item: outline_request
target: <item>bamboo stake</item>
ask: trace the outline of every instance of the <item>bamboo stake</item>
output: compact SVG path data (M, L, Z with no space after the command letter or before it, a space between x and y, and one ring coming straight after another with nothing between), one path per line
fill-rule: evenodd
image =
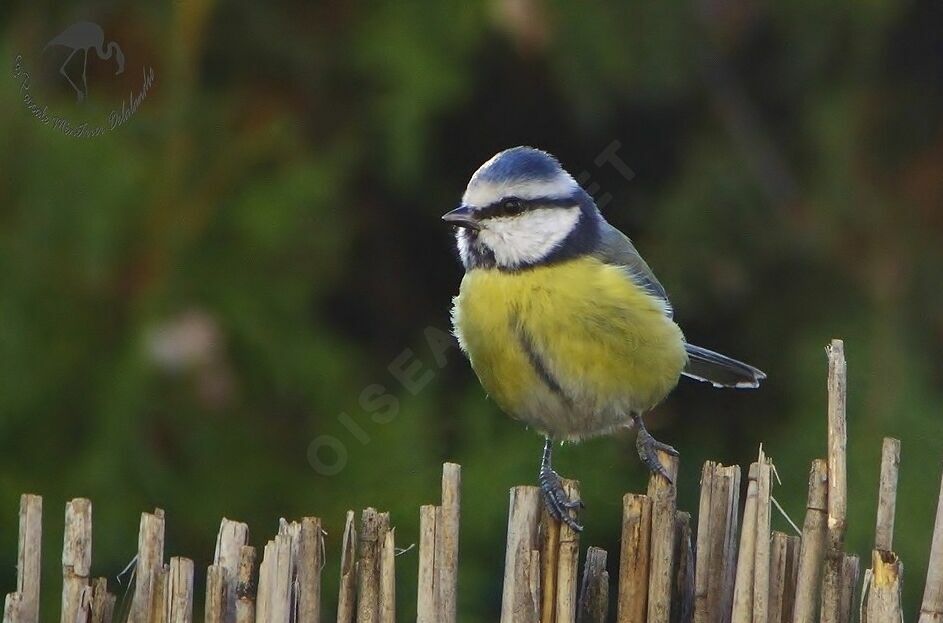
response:
M227 569L219 564L209 565L207 572L206 594L205 605L205 623L224 623L226 614L227 602Z
M272 575L272 580L269 584L270 623L289 623L293 608L293 592L292 588L294 573L293 539L291 533L281 532L274 537L274 550L275 558L271 567Z
M437 587L435 572L436 514L436 505L422 505L420 510L419 567L418 571L417 616L417 623L434 623L438 620Z
M695 586L694 620L698 623L713 623L729 619L733 590L733 571L736 534L737 510L739 499L739 467L725 467L708 461L702 470L701 496L698 531L698 541Z
M884 438L882 445L882 455L875 537L875 549L889 551L893 550L893 534L896 510L896 502L900 456L900 441L893 438Z
M90 617L89 619L91 623L111 623L113 616L114 608L116 601L116 596L108 592L106 578L97 578L91 581L91 596Z
M874 550L872 554L872 575L867 602L867 623L900 623L902 619L900 596L901 576L903 571L902 566L897 556L893 552Z
M256 623L256 583L255 576L256 548L247 545L240 548L238 568L235 589L236 602L235 607L235 623Z
M645 623L647 615L647 606L650 554L651 516L651 499L646 495L626 494L623 499L623 513L618 594L618 623Z
M846 526L847 502L846 451L847 442L846 419L846 365L842 341L835 339L826 350L829 362L828 385L828 500L827 534L828 538L822 582L821 623L838 623L840 612L842 564L844 559L844 542Z
M379 553L383 529L381 516L374 508L368 508L362 511L359 536L357 586L357 623L379 623Z
M768 618L769 623L785 623L784 612L784 603L786 595L786 570L788 559L788 544L787 535L776 530L772 535L770 551L769 597Z
M815 619L815 609L824 552L826 532L828 465L823 459L815 459L812 463L809 479L807 510L803 527L799 559L796 594L793 623L812 623Z
M3 623L17 623L22 620L24 616L23 609L23 599L21 594L16 592L7 594L5 598L3 619Z
M150 619L151 623L167 623L169 612L169 594L170 568L169 564L161 564L160 568L153 573L152 584L153 589L152 596L152 605L150 611Z
M457 590L459 547L461 472L460 465L453 463L444 463L443 468L441 490L441 505L442 523L437 525L436 539L442 546L436 554L436 561L438 584L439 622L444 623L455 623L457 614Z
M723 468L722 477L726 482L730 492L729 496L730 506L727 511L726 532L724 544L726 549L724 585L720 591L722 623L729 623L731 617L737 561L737 536L739 528L739 506L741 473L738 465Z
M341 572L338 603L337 623L352 623L356 612L356 568L357 534L354 522L355 515L353 511L348 511L346 517L345 528L342 541Z
M929 557L927 577L920 612L919 623L927 623L943 621L943 480L941 485Z
M39 605L41 569L42 498L36 495L24 494L20 500L18 553L17 564L17 591L19 598L15 600L18 613L14 620L18 623L39 623Z
M541 545L540 555L541 569L540 585L541 589L541 623L555 623L556 615L557 573L559 563L561 523L552 519L545 505L541 511L540 527L541 535L539 540Z
M748 483L747 494L744 511L734 593L732 614L731 619L732 623L747 623L753 620L753 597L757 528L756 521L757 507L757 476L759 469L758 462L751 465L748 477Z
M707 604L709 577L709 569L712 551L710 546L712 533L717 527L713 524L711 511L714 492L715 475L717 464L712 461L706 461L703 466L700 482L700 491L696 545L695 585L694 594L694 623L707 623L710 619L707 608Z
M142 513L139 532L137 561L135 571L135 589L128 621L132 623L151 623L155 606L154 599L154 587L155 575L163 566L164 544L164 515L162 509L156 509L154 513ZM163 609L164 603L157 603L156 607Z
M231 623L235 620L236 593L236 586L240 561L240 552L242 547L248 544L248 524L223 518L219 529L214 556L214 564L225 568L224 607L222 614L224 622Z
M89 500L82 498L76 498L67 503L65 511L65 529L63 543L62 565L63 571L63 584L61 618L61 623L74 623L78 620L85 620L89 612L83 612L83 595L89 584L92 541L92 506Z
M660 463L668 473L670 481L661 475L653 474L649 481L648 494L652 501L649 579L648 588L648 623L669 623L671 608L671 593L674 546L676 499L675 483L678 472L678 458L659 450L658 455Z
M579 545L579 533L566 524L561 524L559 531L559 547L556 583L556 605L555 609L556 623L575 623L576 616L577 596ZM580 490L578 481L563 478L562 483L567 499L575 500L580 498ZM576 509L569 509L570 516L576 519Z
M166 619L167 623L192 623L193 597L193 575L194 569L192 560L184 557L172 557L170 561L170 568L167 592L167 614Z
M758 466L757 480L755 553L753 595L753 623L767 623L769 608L770 578L770 566L771 562L770 541L772 470L761 450L761 461Z
M539 619L539 599L535 589L539 589L539 576L538 523L541 505L540 491L537 487L527 486L519 486L511 489L510 493L505 570L502 604L501 623L536 623Z
M855 555L846 554L843 559L841 579L841 586L839 616L840 623L851 623L855 605L856 589L858 583L860 571L859 557Z
M576 623L604 623L608 620L609 594L609 576L606 569L607 559L607 551L596 547L589 547L587 551L581 585Z
M380 551L379 587L380 591L379 610L379 623L395 623L395 602L396 598L395 581L395 529L391 528L385 533Z
M694 566L695 562L692 544L691 517L689 513L678 511L676 515L675 526L675 542L674 546L675 574L672 593L672 602L671 623L690 623L693 619L695 582Z
M298 576L298 623L320 623L321 599L321 571L324 565L324 534L320 519L316 517L305 517L301 521L297 570Z

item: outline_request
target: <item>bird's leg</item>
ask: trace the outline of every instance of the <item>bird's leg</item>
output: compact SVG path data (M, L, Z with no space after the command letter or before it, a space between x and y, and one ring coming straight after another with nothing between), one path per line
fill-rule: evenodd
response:
M60 68L60 72L66 79L76 92L77 94L77 101L80 102L82 101L83 95L76 84L72 80L65 70L72 57L77 53L77 49L73 49L72 53L68 56Z
M569 509L585 507L581 500L569 500L559 475L551 467L552 442L551 438L546 437L538 478L539 483L544 499L549 514L557 520L566 524L572 529L578 532L582 531L583 527L575 519L570 516Z
M638 429L636 444L638 453L641 460L652 473L660 474L670 482L672 479L658 458L658 449L674 456L679 456L678 451L666 444L655 440L645 427L640 414L633 414L632 417L635 425Z
M83 68L83 83L85 98L88 94L87 77L87 66L88 52L88 48L85 49L85 54Z

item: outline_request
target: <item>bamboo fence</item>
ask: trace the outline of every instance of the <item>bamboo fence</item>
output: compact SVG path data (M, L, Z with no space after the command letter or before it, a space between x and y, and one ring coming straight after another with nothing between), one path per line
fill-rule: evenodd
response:
M861 574L859 557L845 550L847 491L846 464L846 371L842 341L829 344L827 455L811 462L805 517L798 537L770 530L776 469L761 448L743 483L740 468L707 461L702 467L697 518L677 508L678 458L661 453L660 459L671 479L653 474L645 494L628 493L623 497L620 552L614 561L600 548L588 547L580 574L580 534L547 516L538 487L520 486L510 490L501 623L691 623L852 623L898 623L905 620L900 598L903 564L892 549L901 443L887 437L882 448L874 545L868 570ZM349 510L342 538L336 618L330 619L322 607L321 576L326 571L325 536L319 517L305 517L298 521L280 520L277 532L260 550L249 544L248 525L224 518L221 522L212 563L205 571L204 620L208 623L391 623L395 620L397 564L396 533L389 514L368 507L358 515ZM194 563L186 557L165 558L163 510L142 513L128 611L121 612L105 578L92 576L92 503L79 497L66 503L62 561L61 623L188 623L194 620ZM440 504L419 508L417 623L455 623L457 616L461 467L447 462L443 468ZM3 623L39 623L42 497L21 496L16 590L5 597ZM923 600L915 619L920 623L943 622L943 486L942 482ZM579 496L579 482L564 480L569 495Z

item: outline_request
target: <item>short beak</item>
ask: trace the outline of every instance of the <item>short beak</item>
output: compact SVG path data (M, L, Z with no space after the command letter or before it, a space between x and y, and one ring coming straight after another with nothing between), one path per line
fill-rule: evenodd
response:
M462 205L457 208L443 215L442 219L446 222L456 226L477 230L480 230L480 225L478 221L474 216L473 210L468 206Z

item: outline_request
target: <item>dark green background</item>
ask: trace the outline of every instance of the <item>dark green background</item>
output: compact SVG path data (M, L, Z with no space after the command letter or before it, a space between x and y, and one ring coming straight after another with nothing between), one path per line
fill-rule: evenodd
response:
M722 392L686 381L650 418L650 429L682 452L679 506L696 511L699 468L705 459L747 465L763 441L784 480L774 493L797 522L802 522L808 463L825 452L825 343L843 336L849 361L849 547L867 559L872 540L881 437L895 435L903 444L896 547L905 563L906 617L915 615L923 585L943 452L943 243L943 11L938 1L573 3L544 1L319 3L230 1L60 2L45 0L0 5L0 137L0 566L3 591L13 590L18 494L28 490L46 496L44 620L56 619L62 508L68 498L85 495L95 501L94 574L113 577L134 555L139 512L161 505L167 512L167 553L194 557L201 584L221 515L250 522L253 544L264 545L282 516L320 515L328 529L327 608L332 613L344 510L371 505L391 511L401 546L417 540L418 505L438 500L439 464L448 458L464 465L460 598L462 621L494 621L500 605L507 489L534 481L541 439L498 413L455 348L441 368L423 330L448 330L450 301L462 276L440 214L456 204L470 174L496 151L519 143L544 147L611 196L604 214L633 237L669 291L690 341L745 359L770 373L761 392ZM621 495L646 486L630 434L559 450L556 467L583 482L587 544L603 545L616 569ZM57 70L68 52L42 46L68 25L84 18L98 23L125 51L127 71L114 77L114 62L88 56L89 100L80 106ZM18 54L32 75L30 94L56 115L97 124L141 86L143 68L153 66L157 81L127 124L96 138L72 138L30 116L12 67ZM340 473L324 476L309 464L308 445L322 434L337 437L348 455ZM416 551L398 558L401 615L414 616ZM361 404L361 391L377 383L397 399L395 418L379 417ZM413 395L388 368L393 361L418 364L428 383ZM614 142L635 178L593 160ZM190 351L158 359L154 344ZM344 425L343 412L363 430L365 444Z

